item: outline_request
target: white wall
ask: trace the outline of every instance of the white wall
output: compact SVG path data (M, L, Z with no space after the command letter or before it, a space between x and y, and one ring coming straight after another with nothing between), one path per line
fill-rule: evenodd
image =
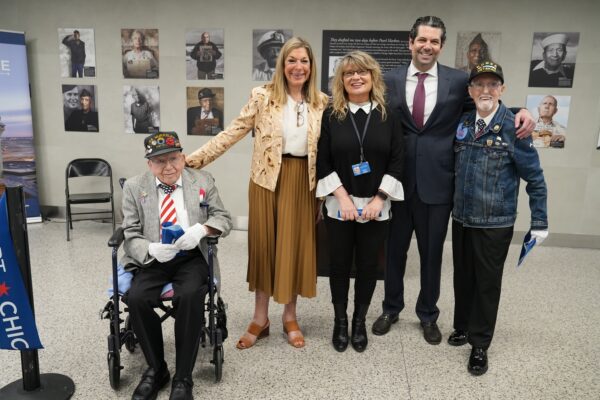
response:
M502 32L502 49L498 61L504 68L508 89L503 99L511 106L524 106L527 94L540 94L548 91L527 87L528 72L533 32L570 31L581 33L573 89L551 89L552 93L572 96L567 145L564 150L540 150L549 190L550 231L566 241L581 236L596 243L600 237L600 216L597 211L600 203L600 151L595 149L600 125L600 81L597 76L600 69L600 2L593 0L582 1L544 0L490 2L434 0L409 1L389 0L362 2L305 0L301 2L267 0L233 1L97 0L93 1L1 0L0 29L25 31L29 56L40 201L43 206L62 206L64 202L64 168L71 159L90 156L105 158L113 165L115 176L132 176L146 169L142 146L144 135L124 134L121 100L123 84L159 84L161 100L161 129L178 131L186 151L194 150L205 142L208 138L186 135L185 86L202 86L200 82L186 81L184 35L187 28L225 28L225 81L209 81L208 86L225 86L225 122L235 117L256 83L251 81L251 36L253 28L289 28L313 44L320 66L322 29L408 30L419 15L437 15L444 20L448 29L448 39L439 60L453 67L455 56L456 32L469 30ZM120 28L158 28L160 33L160 80L127 80L122 77L120 59ZM207 168L215 175L226 206L237 216L247 216L247 189L252 139L247 137ZM60 78L57 28L74 26L95 28L97 78L74 79ZM60 84L73 82L97 84L101 133L64 132ZM523 192L516 230L526 230L529 220L526 196Z

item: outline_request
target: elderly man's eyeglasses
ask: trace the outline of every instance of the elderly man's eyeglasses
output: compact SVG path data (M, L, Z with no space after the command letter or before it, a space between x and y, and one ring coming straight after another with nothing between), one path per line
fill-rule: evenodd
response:
M173 155L168 157L160 158L151 158L150 161L159 168L162 169L166 168L167 164L170 164L171 166L175 166L179 164L182 160L181 153L176 154L178 155Z
M499 80L494 82L490 82L486 83L480 82L474 82L470 84L470 86L478 90L482 90L486 88L491 91L496 90L502 86L502 84Z
M303 126L304 122L304 113L305 105L304 100L302 100L298 103L296 103L295 107L295 111L297 115L297 127Z
M370 72L369 70L356 70L354 71L347 71L343 72L343 78L350 78L354 77L355 74L357 74L361 77L363 77L367 76Z

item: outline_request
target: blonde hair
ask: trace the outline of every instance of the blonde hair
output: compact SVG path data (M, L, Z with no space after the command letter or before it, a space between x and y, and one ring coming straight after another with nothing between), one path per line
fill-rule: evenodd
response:
M348 67L352 67L361 70L365 70L371 72L372 84L372 88L369 96L371 101L376 101L381 112L383 121L386 117L385 100L385 92L386 88L379 64L372 56L362 51L352 51L343 56L340 60L336 69L332 84L332 94L333 100L331 106L333 110L332 115L341 120L345 118L348 111L348 95L345 89L343 74Z
M317 71L315 58L311 46L305 39L298 37L292 37L284 43L279 54L276 65L276 69L271 82L265 86L271 93L271 97L277 104L282 105L286 103L288 91L287 82L284 71L286 59L292 51L300 48L304 48L308 55L310 63L310 74L309 79L305 82L302 90L304 99L311 107L316 108L324 103L320 92L317 88Z

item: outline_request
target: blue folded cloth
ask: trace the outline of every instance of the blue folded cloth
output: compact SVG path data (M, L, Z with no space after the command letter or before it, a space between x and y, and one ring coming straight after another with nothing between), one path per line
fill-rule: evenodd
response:
M132 281L134 274L130 272L125 270L124 266L119 264L117 269L118 283L118 291L120 295L124 294L130 289ZM161 297L172 297L173 292L173 288L172 283L167 283L163 288L161 292ZM108 296L113 297L112 276L109 280L111 287L107 291Z

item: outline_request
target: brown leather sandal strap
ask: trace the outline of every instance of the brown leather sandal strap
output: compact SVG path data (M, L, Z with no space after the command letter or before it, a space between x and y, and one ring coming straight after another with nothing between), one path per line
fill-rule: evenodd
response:
M263 330L269 325L269 321L268 320L264 327L263 325L262 327L258 325L253 322L252 321L248 327L247 332L250 333L250 334L258 337Z
M296 320L292 320L290 321L286 321L284 324L284 329L286 333L297 331L300 331L300 328Z

